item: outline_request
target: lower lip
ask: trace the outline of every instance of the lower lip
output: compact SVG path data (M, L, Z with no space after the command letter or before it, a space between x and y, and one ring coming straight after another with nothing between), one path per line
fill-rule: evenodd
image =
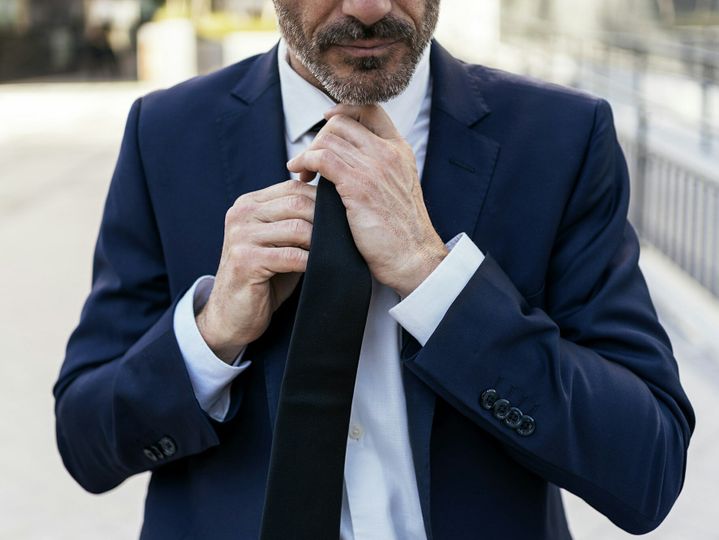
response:
M365 47L346 45L334 45L344 52L353 56L361 57L372 56L385 52L398 42L392 42L384 43L369 47Z

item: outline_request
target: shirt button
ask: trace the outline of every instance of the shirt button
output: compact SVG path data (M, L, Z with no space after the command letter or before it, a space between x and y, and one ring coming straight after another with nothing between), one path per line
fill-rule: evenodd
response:
M359 440L362 436L364 432L362 427L358 424L354 424L353 426L352 424L349 434L350 438L354 440Z

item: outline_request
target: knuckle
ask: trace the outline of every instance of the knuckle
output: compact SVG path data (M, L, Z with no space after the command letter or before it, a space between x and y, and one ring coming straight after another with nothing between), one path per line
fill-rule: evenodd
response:
M299 249L295 248L288 248L284 250L284 256L286 261L294 268L295 268L303 264L305 256L303 251Z
M297 250L290 248L284 248L282 251L282 256L285 261L289 263L294 263L297 261L298 257Z
M232 259L235 260L242 260L246 258L248 250L248 246L241 244L232 245L229 252Z
M299 219L295 219L291 221L289 226L291 231L295 237L303 237L307 233L309 225L304 221Z
M239 197L235 202L232 207L229 208L225 216L225 225L241 220L242 217L256 210L256 205L250 198L248 193Z
M341 148L346 147L347 145L346 141L339 136L333 133L329 132L324 136L324 143L326 147Z
M328 136L329 134L325 131L319 131L321 132L317 133L313 140L312 145L314 147L320 147L324 145L328 142Z
M290 248L276 248L271 250L271 254L270 256L273 261L273 265L280 265L286 267L291 261L292 254Z
M288 192L292 194L302 193L302 183L294 179L291 179L286 181L286 187Z
M235 268L243 264L247 259L247 248L243 245L232 245L228 251L228 255L229 261L231 267Z
M336 127L342 124L343 116L340 114L332 116L326 123L326 126L330 128Z
M284 225L287 230L292 236L296 236L296 235L299 231L300 230L299 221L294 219L290 219L286 221Z
M289 198L287 202L290 210L297 211L302 211L308 209L308 200L306 197L299 195L294 195Z
M243 270L256 270L261 264L263 257L263 250L261 247L249 245L243 250L243 257L238 262Z
M247 205L252 199L252 193L245 193L241 195L235 200L233 207L238 208L242 208L242 207Z
M327 163L328 157L329 152L325 149L318 149L315 154L317 163L320 165L323 165Z
M407 140L403 139L400 139L399 145L397 148L398 152L405 155L414 155L412 147Z
M238 213L235 204L226 211L225 216L224 222L226 228L232 225L237 218Z
M381 154L384 159L389 162L393 163L399 161L401 157L399 150L394 146L390 144L383 144L381 147Z
M340 161L338 157L334 152L327 150L322 150L321 160L323 165L327 167L333 167L338 165Z

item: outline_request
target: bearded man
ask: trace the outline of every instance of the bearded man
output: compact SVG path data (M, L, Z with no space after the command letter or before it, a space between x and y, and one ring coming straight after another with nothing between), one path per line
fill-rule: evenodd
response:
M639 242L626 220L629 180L607 103L590 96L456 60L432 39L440 0L274 0L283 38L275 49L215 73L142 98L132 105L95 252L93 285L55 387L58 445L68 471L93 494L110 490L132 475L151 469L142 538L253 539L570 539L558 488L574 492L630 533L642 533L659 526L681 490L694 416L679 379L669 340L658 322L637 263ZM345 328L360 322L356 353L343 350ZM367 269L366 285L347 269L351 264ZM331 194L339 203L334 214L324 206ZM335 416L334 403L347 405Z

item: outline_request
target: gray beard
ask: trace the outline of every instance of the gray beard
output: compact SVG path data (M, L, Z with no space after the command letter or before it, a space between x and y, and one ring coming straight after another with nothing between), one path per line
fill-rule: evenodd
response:
M437 20L439 0L427 2L427 11L420 29L415 34L405 29L402 36L404 42L409 45L409 53L402 58L396 71L390 72L384 69L389 57L346 58L346 64L352 66L354 73L346 77L340 77L335 73L330 65L320 60L320 53L330 45L346 37L358 39L362 37L357 29L334 33L330 30L316 40L310 40L304 35L301 25L292 12L275 0L275 5L282 33L291 51L308 71L319 81L325 92L337 102L355 105L365 105L388 101L403 92L408 85L423 53L432 36Z
M373 57L360 59L356 62L351 63L357 72L349 77L342 78L335 75L330 66L324 63L315 61L304 54L297 52L297 56L300 61L312 74L319 81L326 93L339 103L344 103L354 105L364 105L385 102L401 94L407 87L416 68L419 58L412 55L408 61L402 63L397 72L389 73L382 69L386 63L385 59Z

